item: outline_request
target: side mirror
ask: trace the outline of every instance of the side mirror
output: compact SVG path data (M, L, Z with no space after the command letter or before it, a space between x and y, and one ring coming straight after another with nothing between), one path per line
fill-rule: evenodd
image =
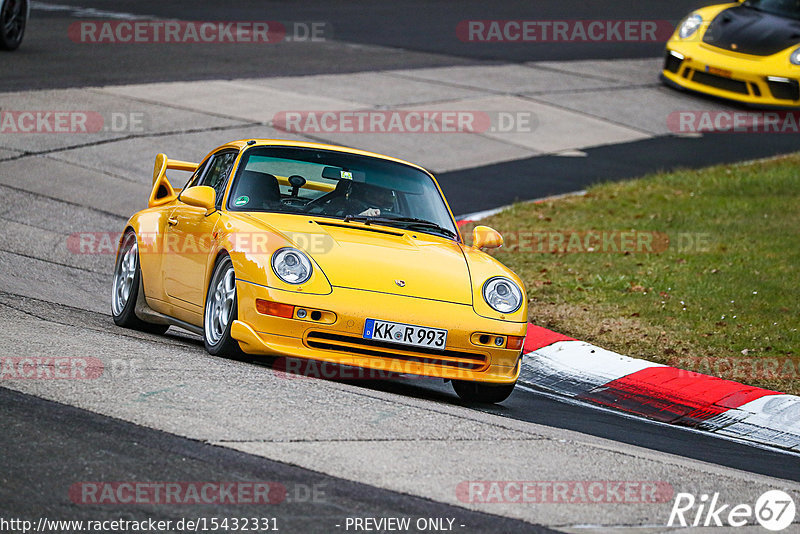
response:
M207 211L211 211L215 209L216 195L215 191L212 187L206 186L193 186L181 192L179 199L183 202L190 205L206 209Z
M473 247L480 249L492 249L501 247L504 241L502 235L490 227L484 226L476 226L473 231Z

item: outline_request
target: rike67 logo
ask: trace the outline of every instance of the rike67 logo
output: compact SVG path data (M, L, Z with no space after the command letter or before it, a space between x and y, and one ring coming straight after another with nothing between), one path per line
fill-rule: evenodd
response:
M678 493L675 498L667 526L740 527L756 522L767 530L777 532L786 529L793 523L796 513L796 505L791 496L782 490L768 490L756 500L754 507L749 504L733 504L721 502L719 492L712 495L703 494L698 498L689 493Z

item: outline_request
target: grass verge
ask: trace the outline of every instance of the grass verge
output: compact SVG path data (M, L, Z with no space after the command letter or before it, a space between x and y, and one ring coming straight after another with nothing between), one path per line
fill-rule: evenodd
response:
M507 245L492 254L524 279L530 301L530 322L624 354L789 393L800 394L799 320L800 316L800 154L765 161L659 174L636 180L595 186L584 195L537 203L518 204L481 222L502 232ZM468 236L471 225L462 228Z

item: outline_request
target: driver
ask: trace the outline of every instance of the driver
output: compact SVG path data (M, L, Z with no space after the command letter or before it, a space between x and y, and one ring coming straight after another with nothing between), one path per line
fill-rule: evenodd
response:
M378 216L384 213L393 211L395 200L394 193L392 190L381 187L360 183L353 183L349 195L350 204L357 209L365 208L357 215L368 216Z
M372 217L395 211L396 198L393 190L361 182L354 182L350 180L339 180L335 190L310 203L308 213L322 213L339 216L354 215L368 216Z

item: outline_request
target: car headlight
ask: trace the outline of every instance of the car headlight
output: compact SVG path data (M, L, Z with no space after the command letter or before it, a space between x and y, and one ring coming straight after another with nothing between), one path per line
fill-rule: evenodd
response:
M511 313L519 309L522 303L522 292L518 286L508 278L502 277L495 277L487 280L483 287L483 295L484 299L489 306L500 313Z
M685 39L693 35L698 29L702 25L703 19L699 14L693 13L684 20L680 26L679 30L679 34L680 38Z
M271 263L273 270L278 277L285 282L291 284L301 284L307 281L311 276L313 268L310 260L304 253L297 249L289 247L278 249L273 255Z
M800 66L800 48L798 48L791 54L790 58L790 62L794 65L796 65Z

